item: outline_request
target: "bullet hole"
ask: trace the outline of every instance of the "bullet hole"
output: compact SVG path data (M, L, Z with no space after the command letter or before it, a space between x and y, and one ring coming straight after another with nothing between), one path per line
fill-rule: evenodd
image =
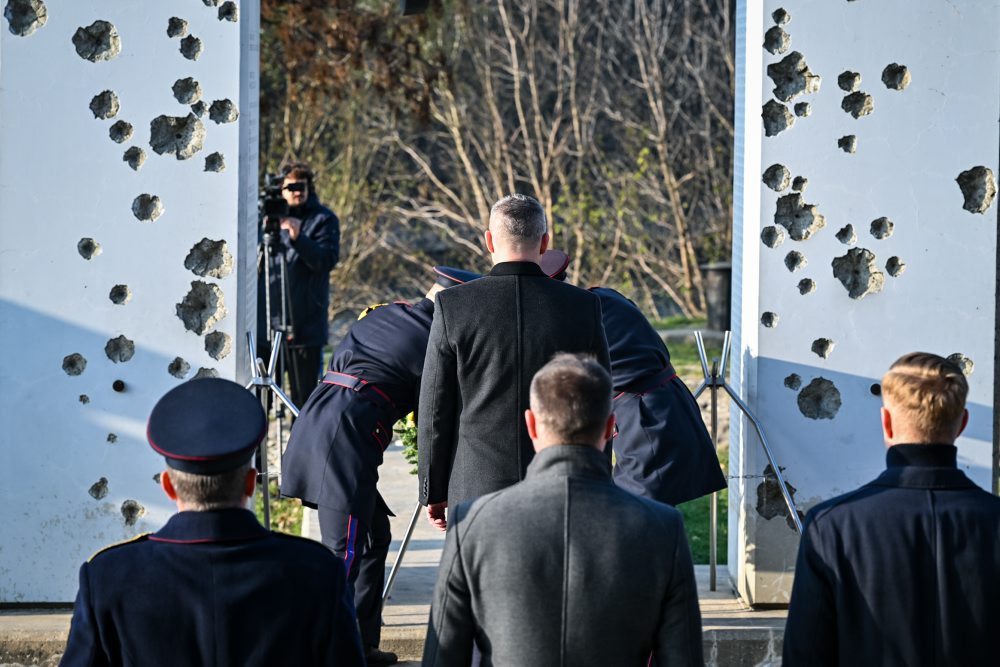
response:
M212 7L220 5L219 4L220 0L203 0L203 4L208 7Z
M143 516L146 512L145 508L135 500L130 499L125 501L124 501L121 507L121 512L126 526L134 526L138 519Z
M185 37L188 33L188 23L186 20L176 17L172 17L168 20L167 33L168 37L172 38L179 37Z
M774 222L786 228L792 240L801 241L808 240L814 233L825 226L825 218L818 211L816 205L804 203L800 193L792 193L778 198Z
M90 400L89 396L85 394L81 394L78 399L80 403L85 405L89 403L91 401Z
M124 392L126 388L125 382L117 378L112 384L112 388L114 392L120 393Z
M812 380L798 395L797 402L800 412L806 417L812 419L834 419L842 404L841 394L832 381L820 377Z
M115 92L109 90L105 90L93 97L89 105L90 109L94 115L95 119L106 120L115 117L120 109L120 104L119 99Z
M886 263L886 272L892 277L897 277L905 271L907 265L897 256L891 256Z
M158 196L143 193L134 199L132 206L132 212L137 219L143 221L154 221L163 214L164 208L160 199Z
M200 101L190 106L192 112L199 118L203 117L206 112L207 112L208 108L204 101Z
M93 239L88 237L83 237L78 243L77 248L79 253L84 259L88 260L102 253L102 246Z
M106 438L106 442L110 444L116 444L118 439L118 438L117 434L113 433L109 433Z
M15 35L24 37L30 35L47 23L47 8L42 0L8 0L3 14L8 20L10 32Z
M780 164L773 164L765 170L761 179L768 187L777 192L781 192L789 187L790 179L790 172L786 167Z
M857 91L851 93L843 98L841 106L844 111L850 114L856 119L869 114L873 111L873 98L869 95L861 91Z
M894 228L894 223L886 217L881 217L871 222L870 227L870 232L872 236L879 240L884 240L892 235Z
M795 525L792 520L779 483L772 467L768 464L763 473L764 481L757 488L757 501L756 510L762 518L769 520L779 516L783 516L791 529L795 530ZM794 495L798 490L786 481L787 491L794 501Z
M105 352L108 358L114 363L127 362L134 356L135 350L134 342L123 335L117 337L109 340L105 346Z
M961 173L956 180L962 192L964 199L963 208L969 212L982 213L989 209L997 192L997 184L992 170L984 166L976 166Z
M188 159L202 149L206 133L204 125L196 115L192 113L184 117L178 117L163 115L157 117L150 123L150 145L158 155L172 154L179 160Z
M218 378L220 374L216 370L211 368L201 367L192 379L196 380L199 379L214 378Z
M801 176L798 176L793 179L792 184L792 190L800 193L804 192L808 185L808 179Z
M195 61L199 58L202 51L202 43L200 39L191 35L187 35L180 41L180 52L186 59Z
M807 264L806 259L799 251L791 251L785 257L784 262L787 269L791 272L804 268Z
M791 21L791 16L789 12L782 8L777 8L771 15L776 25L784 25Z
M794 117L784 105L774 100L770 100L763 106L762 115L765 131L765 136L775 136L794 124Z
M774 94L777 99L783 102L788 102L801 94L808 94L820 91L821 77L811 72L801 53L794 51L778 62L767 66L767 74L775 82Z
M90 487L88 491L89 495L96 500L100 500L107 496L108 492L108 481L106 477L102 477Z
M63 371L68 375L73 376L80 376L84 371L88 362L80 353L73 353L63 358L62 367Z
M223 332L216 331L210 333L205 336L205 350L214 360L220 360L226 357L231 353L232 347L232 340L230 336Z
M186 329L199 335L203 334L227 315L222 291L217 285L206 283L202 281L192 281L191 289L180 303L176 304L176 314L183 322Z
M118 32L114 25L106 21L98 20L86 28L82 27L78 28L72 38L77 54L82 58L92 62L107 61L119 56L121 49L121 40Z
M801 377L797 374L793 373L785 377L783 382L785 387L792 390L797 391L801 386Z
M163 474L158 472L152 476L152 480L158 485L161 484L161 475Z
M118 284L113 286L109 294L109 298L115 305L123 305L132 299L132 292L128 286L123 284Z
M835 346L835 342L826 338L820 338L813 341L811 348L811 351L823 359L827 359Z
M863 299L866 295L880 292L884 284L884 274L877 270L875 254L864 248L852 248L843 256L834 258L832 261L833 275L843 284L851 299Z
M811 104L807 102L799 102L794 105L794 112L796 116L801 117L808 117L811 113Z
M775 328L781 318L775 313L769 311L762 314L761 318L761 322L764 327L769 328Z
M835 236L842 243L848 245L854 244L857 240L857 236L852 224L848 224L838 231Z
M239 13L236 3L230 0L228 0L219 7L218 14L218 18L220 21L224 20L232 22L237 22Z
M816 288L816 282L809 278L805 278L800 280L797 286L799 291L800 295L806 295L814 292Z
M145 163L146 155L142 148L136 146L132 146L125 151L122 158L134 171L138 171L140 167Z
M109 129L109 137L115 142L120 144L125 142L132 138L134 130L133 126L129 123L123 120L119 120L112 125Z
M214 241L204 238L191 248L184 262L185 268L202 277L224 278L233 271L233 259L224 240Z
M974 367L974 363L971 359L960 353L955 353L948 356L947 359L959 367L959 368L965 376L969 376L973 373Z
M876 383L871 385L869 389L871 394L874 396L881 396L882 391L880 384Z
M775 25L767 30L764 38L763 47L769 52L774 55L786 53L791 45L791 36L779 26Z
M234 122L238 119L239 113L236 107L230 99L214 100L209 107L209 118L213 121L219 124Z
M882 81L888 89L900 91L904 90L911 83L911 76L906 66L895 63L892 63L883 70L881 77Z
M837 144L840 149L847 153L852 154L856 153L857 143L857 139L856 135L846 135L838 139Z
M774 248L782 244L784 237L784 233L780 228L773 226L765 226L761 232L761 239L764 244L770 248Z
M214 172L219 173L225 171L225 162L223 154L218 152L214 152L206 156L204 171L209 172Z
M168 373L173 376L179 379L183 379L190 370L190 364L180 357L175 357L173 361L168 366Z
M177 80L172 87L172 91L175 98L180 104L192 104L198 102L202 95L202 90L200 84L190 76L186 78Z
M839 89L849 93L854 92L859 90L861 82L861 76L859 73L850 71L844 71L839 75L837 80Z

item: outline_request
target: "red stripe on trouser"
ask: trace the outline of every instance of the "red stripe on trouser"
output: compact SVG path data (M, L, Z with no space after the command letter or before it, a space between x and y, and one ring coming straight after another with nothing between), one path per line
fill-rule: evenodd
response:
M348 514L348 528L346 542L345 565L348 576L354 559L355 551L355 545L357 529L357 519Z

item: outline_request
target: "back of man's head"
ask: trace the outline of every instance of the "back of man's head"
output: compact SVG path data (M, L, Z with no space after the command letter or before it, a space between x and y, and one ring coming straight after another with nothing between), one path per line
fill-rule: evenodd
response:
M908 441L919 443L953 443L964 425L966 400L968 392L968 383L960 368L949 360L934 354L923 352L911 352L894 362L882 380L881 390L885 408L891 415L897 442Z
M543 237L547 231L547 224L544 211L540 203L529 195L513 194L504 197L495 203L491 209L489 227L494 242L501 251L515 252L530 251L538 253Z
M178 501L189 511L205 511L245 507L247 496L247 477L254 468L249 460L246 464L230 470L213 474L200 474L182 471L168 467L167 473Z
M533 378L530 388L530 407L538 437L533 436L537 450L553 444L587 445L600 449L604 448L606 432L610 425L612 387L609 373L594 359L586 356L560 353L538 371Z

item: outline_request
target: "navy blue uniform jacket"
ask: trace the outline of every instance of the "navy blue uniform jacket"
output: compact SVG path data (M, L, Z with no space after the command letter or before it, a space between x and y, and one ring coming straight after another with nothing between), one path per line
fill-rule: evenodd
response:
M357 516L370 517L378 477L377 468L382 463L384 450L391 440L393 423L416 408L424 358L434 307L430 300L423 299L414 305L399 302L375 308L354 324L335 351L330 363L330 370L364 379L370 384L356 391L324 381L310 395L294 425L287 450L282 461L282 495L301 499L310 506L323 506Z
M1000 499L979 488L956 467L956 447L949 445L896 445L887 450L887 470L867 485L814 507L807 515L797 563L784 641L783 664L788 667L833 665L982 666L1000 664L994 640L1000 626Z
M637 307L623 295L610 288L590 288L592 292L600 297L603 323L609 346L613 387L616 395L613 406L618 426L618 433L612 442L616 457L614 476L616 484L638 495L675 505L724 488L726 483L718 458L696 402L684 382L676 376L665 344Z
M226 666L323 665L351 666L364 665L352 602L348 596L344 564L318 542L267 531L247 509L176 513L159 532L102 550L81 567L79 588L67 648L60 664L70 666L127 665L157 666L210 665Z

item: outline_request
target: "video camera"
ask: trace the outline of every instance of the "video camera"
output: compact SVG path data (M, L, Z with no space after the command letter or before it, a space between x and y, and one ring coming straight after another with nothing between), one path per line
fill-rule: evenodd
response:
M260 222L263 227L263 233L277 238L280 231L280 219L289 215L289 206L282 194L283 176L279 174L266 174L264 186L259 195L258 209Z

